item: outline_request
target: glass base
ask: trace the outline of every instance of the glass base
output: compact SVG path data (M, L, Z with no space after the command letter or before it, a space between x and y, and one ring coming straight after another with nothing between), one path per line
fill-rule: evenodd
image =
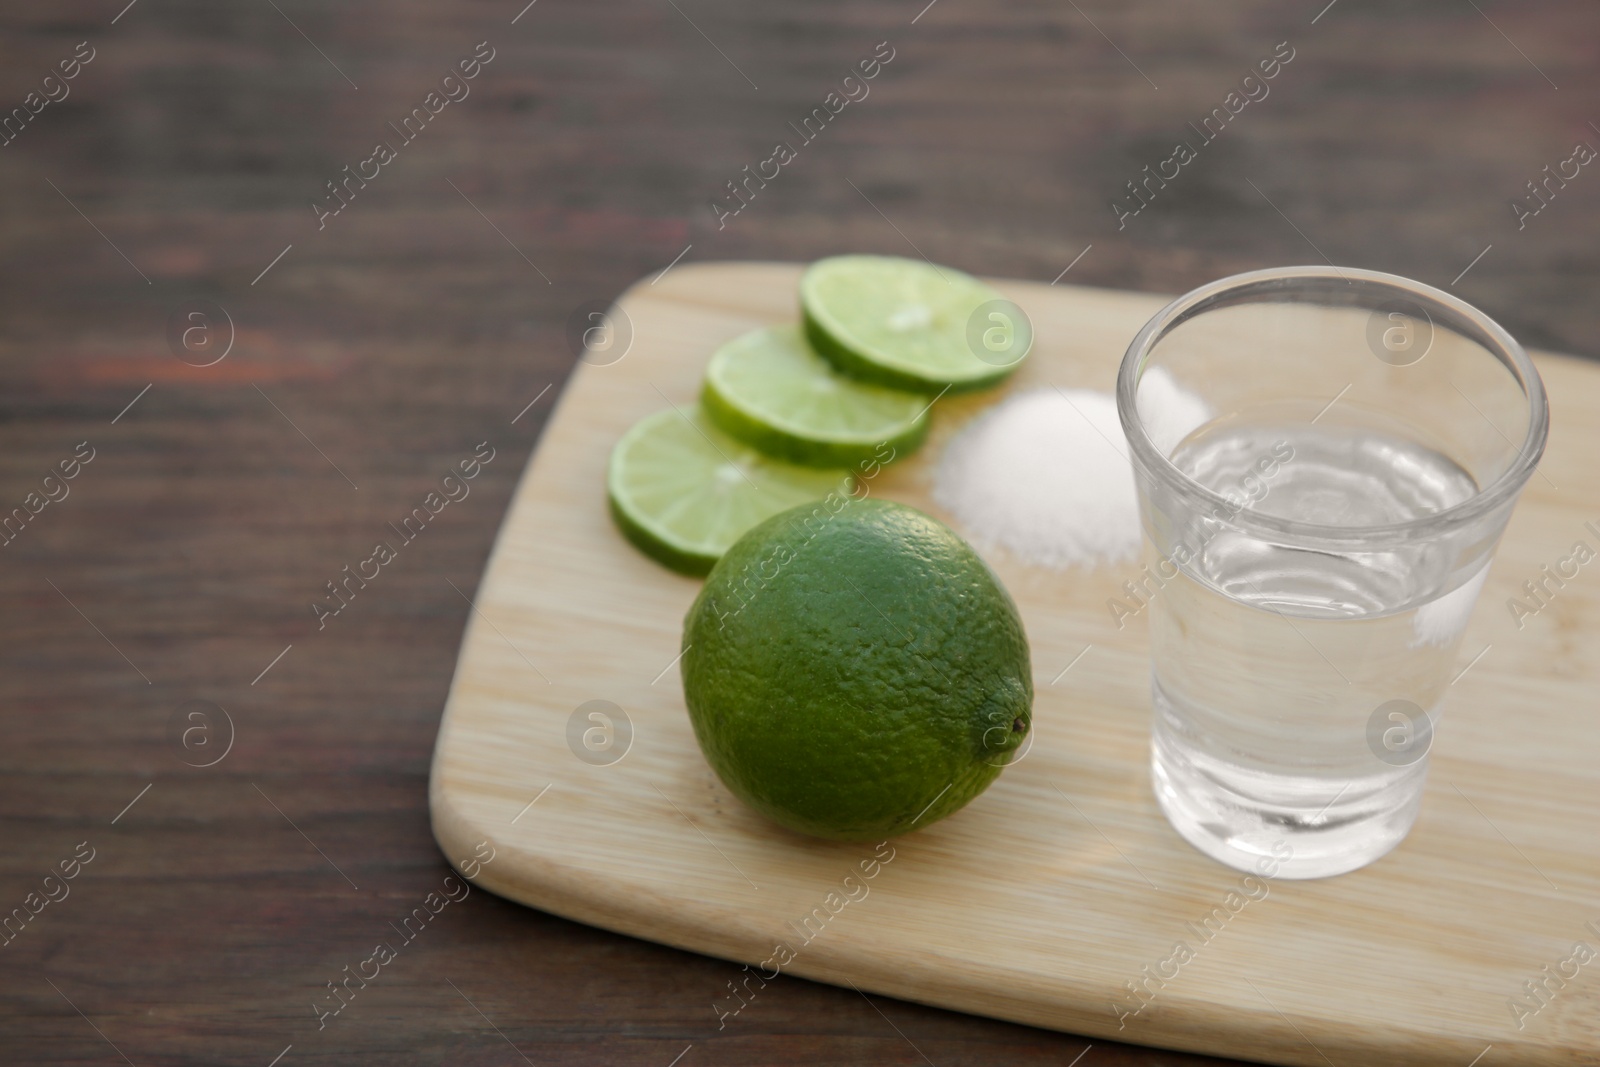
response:
M1152 745L1152 781L1156 799L1172 826L1196 849L1232 868L1268 877L1311 880L1357 870L1388 853L1406 836L1418 815L1427 761L1355 778L1269 773L1220 760L1184 744L1184 738L1164 728L1158 711Z

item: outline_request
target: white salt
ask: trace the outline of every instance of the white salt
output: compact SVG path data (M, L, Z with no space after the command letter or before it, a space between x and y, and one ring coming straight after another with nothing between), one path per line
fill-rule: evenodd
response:
M1168 456L1184 438L1211 419L1211 410L1201 399L1179 386L1165 369L1157 367L1147 371L1141 378L1136 396L1140 419L1152 443L1160 454Z
M934 499L953 516L961 530L980 548L1001 548L1024 562L1059 569L1107 564L1135 557L1140 546L1141 532L1128 449L1112 394L1047 387L1013 395L975 419L945 449L935 475ZM1156 445L1166 451L1210 416L1205 404L1158 369L1146 374L1140 388L1141 419L1156 426Z
M1140 544L1140 530L1134 486L1114 397L1102 392L1045 388L1013 395L974 420L946 447L935 475L934 498L980 548L1000 547L1025 562L1058 568L1114 562L1134 555Z

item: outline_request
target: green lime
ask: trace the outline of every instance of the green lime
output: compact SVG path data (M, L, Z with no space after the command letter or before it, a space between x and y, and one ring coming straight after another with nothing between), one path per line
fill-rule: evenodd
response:
M929 430L928 399L925 395L861 383L843 375L811 348L797 325L782 325L749 332L717 349L709 362L701 399L704 410L725 432L771 455L811 466L853 467L859 463L907 454L919 446Z
M756 810L794 831L841 840L874 840L923 827L961 808L985 789L1020 748L1030 727L1033 692L1028 644L1016 608L1003 586L972 549L945 525L911 507L878 499L845 499L787 510L752 529L714 567L684 622L682 669L686 702L700 748L726 787Z
M622 532L642 551L671 568L689 574L705 574L729 546L752 527L771 516L803 502L851 491L850 474L796 466L769 458L723 434L698 411L670 409L647 416L628 430L614 447L608 464L607 489L611 511Z
M1032 325L1019 307L973 277L955 269L897 257L852 255L827 258L813 263L802 276L800 294L806 333L814 348L847 373L885 386L929 392L971 390L994 384L1012 372L1032 348Z

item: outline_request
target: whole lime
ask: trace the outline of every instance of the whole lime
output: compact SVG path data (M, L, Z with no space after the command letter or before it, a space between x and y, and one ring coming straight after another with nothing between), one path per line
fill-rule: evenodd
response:
M963 807L991 783L1020 747L1030 727L1033 695L1028 644L1015 605L999 581L972 549L943 523L904 504L837 495L781 513L752 528L717 562L686 618L681 662L687 706L701 749L723 783L746 803L783 826L811 835L844 840L874 840L920 828Z

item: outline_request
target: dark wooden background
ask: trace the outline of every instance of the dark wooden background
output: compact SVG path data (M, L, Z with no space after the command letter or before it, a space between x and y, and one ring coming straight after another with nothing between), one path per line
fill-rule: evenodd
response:
M1600 146L1600 8L1583 0L1341 0L1337 2L952 0L798 4L703 0L539 0L513 24L523 1L274 0L5 0L0 18L0 108L11 109L84 39L97 55L0 155L0 509L16 507L83 440L97 456L0 556L0 911L14 908L83 840L97 857L0 955L0 1059L7 1063L260 1065L343 1064L619 1064L810 1063L1069 1064L1087 1041L785 979L719 1034L711 1006L733 966L572 924L479 893L446 911L344 1013L319 1032L312 1006L370 931L409 909L448 872L430 837L425 796L431 747L464 622L476 583L513 485L570 366L567 316L674 259L807 259L850 249L926 256L980 273L1049 280L1091 244L1068 281L1172 293L1241 269L1320 260L1397 271L1444 287L1491 245L1455 288L1534 345L1596 355L1600 173L1588 167L1519 233L1509 201L1581 139ZM328 629L318 633L308 605L449 467L486 439L499 453L464 503L452 506ZM885 39L896 58L845 113L721 232L706 202ZM1152 206L1118 232L1107 203L1284 40L1297 57ZM464 102L452 104L321 233L308 205L482 40L497 50ZM222 304L237 330L226 360L195 369L168 351L167 317L193 297ZM175 709L196 699L226 708L236 735L224 760L188 767L170 725ZM1082 1066L1201 1064L1193 1057L1096 1042Z

